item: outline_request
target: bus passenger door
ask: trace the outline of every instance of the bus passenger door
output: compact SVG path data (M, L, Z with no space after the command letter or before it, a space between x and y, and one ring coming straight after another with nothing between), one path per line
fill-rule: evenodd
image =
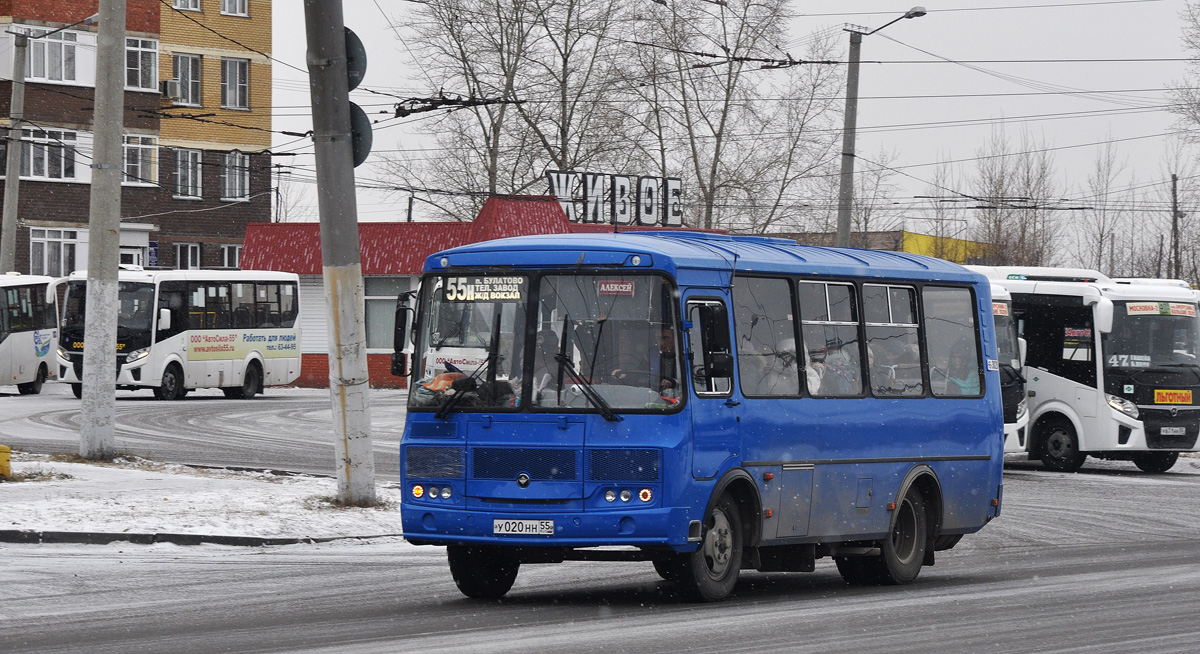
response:
M693 477L702 479L715 477L726 460L740 454L738 424L742 410L741 404L733 398L733 354L727 301L721 297L707 297L689 294L686 305L685 326L687 333L685 359L689 368L692 391L691 401Z

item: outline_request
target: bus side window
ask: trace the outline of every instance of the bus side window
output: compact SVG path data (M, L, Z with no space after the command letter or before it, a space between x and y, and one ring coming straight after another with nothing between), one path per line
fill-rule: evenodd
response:
M171 316L170 328L158 330L155 337L156 342L160 341L185 331L189 328L188 297L187 283L182 281L166 281L160 284L158 309L169 309Z
M727 311L724 304L718 301L693 301L688 303L687 319L691 324L688 330L688 351L686 355L692 375L694 391L699 395L710 394L728 395L731 391L733 358Z

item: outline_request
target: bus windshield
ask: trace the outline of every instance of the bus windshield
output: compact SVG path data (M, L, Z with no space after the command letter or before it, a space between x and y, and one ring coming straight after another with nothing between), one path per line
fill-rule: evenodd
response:
M530 409L576 410L603 413L611 420L613 411L667 411L676 407L680 385L677 323L672 310L673 286L659 275L605 275L589 274L546 274L535 282L518 275L444 276L425 278L422 293L420 327L416 343L415 372L418 379L408 401L411 407L461 410ZM535 333L531 347L526 347L527 326Z
M153 319L154 297L155 289L153 284L137 282L120 282L118 293L118 341L124 341L135 338L148 341ZM83 338L86 310L86 281L73 281L67 284L62 323L63 334L78 340Z
M1106 370L1123 370L1130 373L1145 371L1167 372L1173 369L1185 369L1200 370L1197 359L1197 349L1200 342L1200 326L1197 322L1196 305L1190 303L1168 302L1131 302L1115 302L1112 332L1104 337L1104 358Z

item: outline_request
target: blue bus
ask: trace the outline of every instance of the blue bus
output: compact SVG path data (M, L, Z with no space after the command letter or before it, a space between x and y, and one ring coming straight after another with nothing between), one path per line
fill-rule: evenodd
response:
M818 558L830 557L850 584L902 584L914 581L923 565L1000 514L1004 427L989 282L983 276L945 261L899 253L807 247L782 239L663 231L516 237L453 248L428 257L413 320L410 357L397 357L394 373L411 375L407 419L400 447L403 534L412 544L446 546L452 576L461 593L474 598L499 598L510 590L522 564L586 560L651 561L658 574L690 599L715 602L731 594L742 570L813 571Z

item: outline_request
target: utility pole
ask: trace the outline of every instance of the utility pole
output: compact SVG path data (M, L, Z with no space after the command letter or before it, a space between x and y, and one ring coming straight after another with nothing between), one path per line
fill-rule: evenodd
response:
M19 179L22 149L21 138L22 132L21 125L24 116L25 72L28 38L26 34L9 30L14 36L14 48L12 82L10 108L10 123L7 133L8 138L5 175L5 192L3 204L2 223L0 227L0 274L15 270L16 229L18 220Z
M122 140L124 105L126 0L100 0L95 99L93 125L95 130L90 201L84 360L82 387L80 456L86 459L109 459L114 455L115 433L115 375L118 296L119 240L123 162Z
M1172 210L1171 254L1172 258L1168 277L1173 278L1180 278L1180 253L1179 230L1179 219L1182 215L1178 209L1177 184L1178 178L1176 174L1172 174Z
M862 32L851 31L847 76L847 86L844 121L843 142L838 202L836 247L850 247L851 219L853 196L858 91Z
M357 221L351 117L345 31L342 0L304 0L308 51L307 58L310 82L324 284L329 320L329 380L332 405L339 502L345 505L365 506L375 504L374 464L370 421L365 333L364 300L359 234Z

